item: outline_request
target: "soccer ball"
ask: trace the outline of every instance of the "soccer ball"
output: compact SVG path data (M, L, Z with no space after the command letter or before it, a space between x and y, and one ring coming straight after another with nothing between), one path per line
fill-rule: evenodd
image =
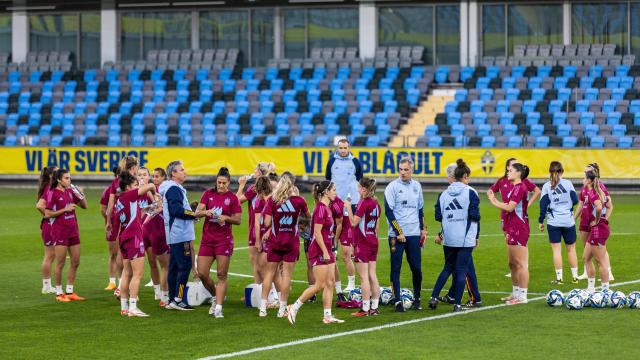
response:
M581 310L583 307L583 302L581 298L578 294L575 294L575 295L567 297L565 304L568 309L573 310Z
M590 305L590 295L591 295L587 290L583 289L581 289L580 291L579 289L578 295L580 298L582 302L583 307L589 307Z
M348 295L348 298L353 301L362 301L362 295L361 290L359 287L351 290Z
M401 299L403 308L406 310L410 309L413 304L414 300L413 296L409 294L406 293L401 295Z
M627 298L627 303L630 309L640 309L640 292L636 291L634 291L629 294Z
M380 291L380 301L382 305L386 305L390 304L393 300L393 293L390 287L382 287Z
M599 292L595 292L590 295L589 302L591 307L596 308L603 308L608 306L609 300L609 296L607 293Z
M582 289L573 289L567 294L567 298L571 297L578 294Z
M623 292L619 291L614 291L616 292L613 292L610 298L609 305L612 308L621 308L625 307L627 300L626 296Z
M558 290L551 290L547 295L546 300L547 304L552 307L558 307L563 305L564 301L564 297L563 293Z
M414 297L414 295L412 291L410 289L406 288L402 288L400 291L400 295L401 297L406 294L412 298Z

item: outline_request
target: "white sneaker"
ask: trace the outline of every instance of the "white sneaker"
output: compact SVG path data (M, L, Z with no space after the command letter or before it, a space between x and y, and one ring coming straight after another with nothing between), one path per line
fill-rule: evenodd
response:
M579 280L586 280L588 277L586 273L584 273L580 275L576 278Z
M214 315L216 305L215 301L214 303L212 303L210 307L208 312L210 316L211 315Z
M42 288L41 293L44 295L52 294L56 294L55 288Z
M323 323L327 324L338 323L344 323L344 320L341 320L336 318L332 315L327 317L328 316L323 317Z
M264 309L260 309L259 312L259 317L266 317L267 315L267 313L266 309L262 310ZM278 317L280 317L279 315Z
M278 318L282 318L287 317L287 309L286 307L278 310L277 316Z
M287 306L287 317L291 325L295 324L297 312L294 307L293 304Z
M217 318L224 318L223 313L221 308L220 310L218 310L214 311L214 317Z
M137 309L129 309L127 313L128 316L131 317L149 317L149 315L136 308Z
M153 287L153 285L154 285L152 280L151 280L144 286L147 287Z
M162 295L159 293L154 293L154 301L155 299L157 301L162 300Z
M511 273L508 273L504 275L506 276L504 277L511 278Z

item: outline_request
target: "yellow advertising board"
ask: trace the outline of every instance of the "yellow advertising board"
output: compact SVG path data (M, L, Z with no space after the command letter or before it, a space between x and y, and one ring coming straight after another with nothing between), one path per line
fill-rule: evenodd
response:
M70 169L72 174L93 175L108 175L124 155L134 155L138 157L142 165L150 168L164 167L171 161L178 159L183 161L189 175L214 175L221 166L228 167L232 175L249 174L259 161L274 162L279 172L288 170L297 175L319 176L324 174L327 162L333 153L333 149L323 148L160 148L153 147L127 148L93 147L67 148L14 147L1 147L0 174L38 174L42 167L53 165ZM568 149L486 149L472 148L450 149L352 148L353 154L360 159L365 176L382 177L397 177L398 162L402 157L411 156L415 163L414 173L416 177L436 177L443 176L446 166L462 157L471 168L473 177L497 178L503 174L506 159L513 157L530 167L530 177L543 178L548 176L548 166L551 161L557 160L563 163L566 177L579 178L583 176L584 165L597 161L601 168L603 178L640 179L640 150Z

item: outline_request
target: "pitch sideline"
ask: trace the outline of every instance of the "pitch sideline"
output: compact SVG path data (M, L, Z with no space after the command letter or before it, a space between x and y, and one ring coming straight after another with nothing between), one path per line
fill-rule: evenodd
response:
M315 337L308 338L272 345L223 354L212 356L204 357L196 360L212 360L228 358L246 355L254 353L266 351L309 343L345 336L371 332L386 329L404 326L422 322L442 319L457 316L466 315L477 312L510 306L506 304L498 304L470 310L462 312L454 313L452 312L434 316L430 316L409 320L353 330ZM611 287L640 283L640 279L612 284ZM529 299L529 302L541 300L545 298L544 296Z

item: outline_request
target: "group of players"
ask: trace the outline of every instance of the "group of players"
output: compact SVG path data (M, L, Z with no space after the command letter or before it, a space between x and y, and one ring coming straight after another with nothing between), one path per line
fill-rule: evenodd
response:
M293 174L286 172L278 176L273 163L258 163L253 174L239 178L239 187L236 193L230 190L231 176L226 168L221 168L211 189L205 191L186 218L203 220L203 230L195 268L190 270L214 297L209 313L217 318L223 317L222 308L226 295L228 270L234 247L232 226L241 224L242 203L248 202L249 258L261 296L258 313L260 317L267 316L267 307L278 307L277 317L286 317L294 324L299 308L322 290L323 318L324 323L341 323L331 312L335 288L339 301L345 301L336 260L339 244L349 277L347 291L355 287L354 267L359 275L363 300L361 309L352 314L357 317L378 315L380 288L376 273L379 222L382 212L375 196L376 183L373 179L360 177L357 188L358 205L352 205L351 192L343 199L337 196L336 183L328 180L313 184L315 205L312 212L296 186ZM582 189L578 197L571 182L562 178L563 165L555 161L549 166L550 180L540 190L528 180L529 168L514 159L508 159L504 174L487 192L490 203L501 210L502 226L507 244L510 272L513 285L512 294L503 300L510 304L526 303L529 277L527 243L530 234L527 207L541 195L539 229L543 232L545 217L551 244L557 284L563 281L560 241L564 239L568 252L573 283L586 277L590 291L595 289L595 269L592 259L598 262L603 289L607 287L612 277L605 243L609 235L608 221L612 211L612 200L600 178L600 168L594 163L586 166ZM166 197L159 194L160 185L173 176L162 168L151 170L139 166L136 157L126 156L114 170L115 178L104 191L100 200L109 252L109 282L105 290L111 290L121 299L121 315L147 317L137 306L140 283L143 276L145 254L149 262L156 300L167 309L188 310L194 309L183 302L184 283L169 280L170 256L166 237L169 231ZM87 209L87 201L81 189L72 185L69 171L48 166L40 175L37 208L43 216L40 227L45 250L42 266L43 294L55 293L57 302L85 300L75 293L73 285L80 258L80 241L75 206ZM300 237L304 240L309 287L289 306L288 301L293 270L300 257ZM579 277L575 247L576 234L574 218L580 218L579 234L585 244L584 257L585 274ZM467 185L470 172L463 162L451 168L450 183ZM396 219L386 214L390 224L389 246L393 253L397 237L403 238ZM62 288L62 274L68 252L70 259L65 292ZM184 254L196 258L192 240L184 247ZM431 301L454 303L452 296L440 297L433 294ZM269 303L270 294L278 292L278 303ZM51 282L51 269L55 259L55 287ZM209 275L215 261L217 283ZM448 244L442 231L435 242ZM415 309L420 309L419 277L417 296ZM479 306L481 301L470 301L466 306ZM423 243L426 232L425 225L420 236ZM465 273L476 272L469 267L462 269ZM245 190L246 184L251 179L256 181ZM500 192L502 200L496 198L495 192Z

